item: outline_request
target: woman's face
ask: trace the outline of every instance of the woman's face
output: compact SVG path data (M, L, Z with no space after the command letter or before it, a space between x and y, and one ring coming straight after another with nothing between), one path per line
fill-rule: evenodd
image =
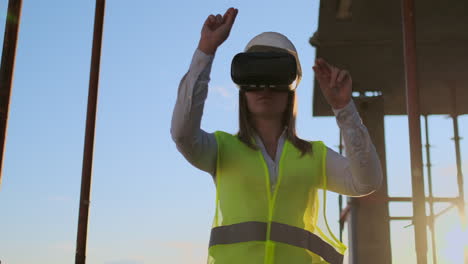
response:
M254 91L250 91L245 93L246 96L248 109L252 116L258 118L281 118L286 110L287 106L288 96L288 92L283 92L273 91L269 89L263 89L265 90Z

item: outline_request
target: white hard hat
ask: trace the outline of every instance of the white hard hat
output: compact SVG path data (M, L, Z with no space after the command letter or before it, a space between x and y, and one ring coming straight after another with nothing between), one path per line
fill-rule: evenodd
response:
M245 47L244 52L246 52L255 47L269 47L278 48L286 51L294 56L296 60L297 67L297 71L296 88L300 81L302 76L302 72L300 63L297 51L294 45L287 37L280 33L276 32L264 32L251 39Z

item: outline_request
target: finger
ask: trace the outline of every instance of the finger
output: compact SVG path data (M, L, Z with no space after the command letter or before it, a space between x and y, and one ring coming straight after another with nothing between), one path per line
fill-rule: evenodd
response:
M321 72L318 66L314 66L313 68L315 75L315 77L320 84L320 85L322 88L325 87L327 82L328 82L327 78L326 78L324 73Z
M338 83L340 83L344 81L348 76L349 75L348 71L344 70L341 70L338 75L337 80Z
M321 75L320 71L317 66L314 66L312 67L315 74L315 76L318 80L319 76L320 75Z
M324 65L320 63L318 64L318 68L323 76L329 78L330 78L331 72L331 70L329 69Z
M338 69L333 67L331 70L330 85L330 87L334 87L336 85L336 81L338 74L339 69L338 71Z
M322 70L321 70L319 66L315 65L314 67L313 65L314 74L315 72L315 77L319 80L325 79L324 78L324 74Z
M328 74L331 75L331 72L332 66L327 63L324 59L320 58L317 60L317 64L321 67L322 71L323 71Z
M215 21L215 17L212 13L211 15L209 15L205 21L206 22L203 24L208 25L214 24L212 23Z
M217 14L216 17L216 21L219 25L220 24L223 22L223 19L221 15L219 14Z
M321 65L320 60L322 59L318 58L315 60L315 64L314 66L318 73L319 73L323 75L325 74L324 67Z
M238 13L238 9L233 8L229 8L231 9L227 10L224 16L225 16L225 23L232 26L232 25L234 22Z
M225 13L223 16L223 21L227 22L225 21L227 21L227 17L231 15L233 15L231 14L235 11L234 10L233 8L229 8Z

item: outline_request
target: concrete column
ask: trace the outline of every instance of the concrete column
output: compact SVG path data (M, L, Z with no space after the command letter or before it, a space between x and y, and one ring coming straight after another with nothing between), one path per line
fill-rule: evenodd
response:
M385 136L384 133L384 112L383 99L380 95L375 97L353 98L363 121L367 128L378 153L382 165L384 180L382 185L379 190L368 196L361 198L348 198L351 205L351 210L348 218L350 261L351 264L391 264L391 258L390 227L388 204L387 200L388 194L386 171Z

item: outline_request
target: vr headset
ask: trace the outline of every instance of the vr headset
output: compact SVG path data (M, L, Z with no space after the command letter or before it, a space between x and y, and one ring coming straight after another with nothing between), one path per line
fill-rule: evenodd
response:
M277 91L293 91L296 87L296 81L298 77L296 59L292 54L285 52L243 52L234 56L231 66L231 77L241 90L250 91L269 89Z

